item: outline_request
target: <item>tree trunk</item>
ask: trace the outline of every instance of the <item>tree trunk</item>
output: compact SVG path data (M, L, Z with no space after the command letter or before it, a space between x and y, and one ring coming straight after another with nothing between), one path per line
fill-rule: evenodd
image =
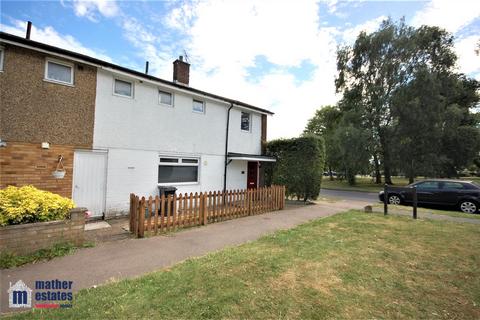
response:
M393 184L391 178L390 157L389 158L388 142L384 135L384 133L380 133L382 134L379 134L380 142L380 146L382 150L383 159L382 160L384 171L384 175L385 183L391 185Z
M330 181L333 181L334 180L333 176L333 172L332 171L331 166L329 166L329 171Z
M378 157L376 152L374 152L373 157L374 155L374 159L375 175L375 183L377 184L381 184L382 182L381 174L380 171L380 167Z

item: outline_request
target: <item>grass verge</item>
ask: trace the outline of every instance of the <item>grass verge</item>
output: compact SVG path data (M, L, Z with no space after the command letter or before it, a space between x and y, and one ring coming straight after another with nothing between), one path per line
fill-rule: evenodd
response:
M207 255L201 258L188 260L169 269L153 273L137 279L120 281L93 289L82 290L75 297L72 309L40 310L13 315L13 319L103 319L132 319L148 318L171 319L223 318L241 319L248 318L264 319L281 318L328 318L351 319L384 318L408 319L417 318L472 319L480 317L480 248L480 231L476 225L451 223L445 221L415 220L399 216L384 216L351 211L346 213L322 219L264 237L260 240Z
M341 181L336 179L332 181L328 177L324 176L322 180L322 188L325 189L366 192L378 192L384 189L384 184L375 184L371 177L356 177L356 185L350 186L346 180ZM403 186L408 185L408 179L403 177L392 177L392 181L395 186ZM480 177L466 177L461 179L467 180L476 181L480 184ZM424 178L418 178L419 180Z
M46 260L50 260L54 258L71 254L77 249L80 248L68 243L61 243L55 245L50 248L38 250L30 254L24 255L17 255L13 253L8 252L4 252L0 253L0 269L6 269L15 267L30 263L34 263L40 261ZM86 242L81 248L92 247L95 245L90 242Z
M453 210L455 209L449 210L442 210L426 208L417 207L417 212L420 214L429 214L444 215L452 217L466 218L475 219L480 219L480 214L471 214L465 213L458 211ZM390 210L411 214L413 209L412 210L412 206L400 205L392 205L388 204L389 210ZM378 210L380 209L383 211L383 203L378 203L372 206Z

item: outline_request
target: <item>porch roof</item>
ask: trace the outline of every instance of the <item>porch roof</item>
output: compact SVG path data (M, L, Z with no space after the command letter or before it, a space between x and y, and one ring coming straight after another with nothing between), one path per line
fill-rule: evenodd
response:
M252 161L267 162L276 162L276 158L268 156L260 155L245 154L239 153L233 153L229 152L228 155L228 159L229 161L234 160Z

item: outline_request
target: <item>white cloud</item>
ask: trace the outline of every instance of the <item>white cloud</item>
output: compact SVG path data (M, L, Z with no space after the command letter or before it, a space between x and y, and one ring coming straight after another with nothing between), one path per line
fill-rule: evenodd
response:
M347 43L353 43L361 32L364 31L368 33L375 32L373 31L377 30L381 23L389 17L383 15L376 18L367 21L361 24L347 29L343 32L342 37L343 35L343 40Z
M120 11L115 0L73 0L73 8L76 15L81 17L85 17L92 21L98 21L97 12L104 16L109 18L119 15Z
M269 139L281 137L295 136L301 133L308 118L312 116L315 110L324 104L335 103L337 99L334 86L336 41L335 40L336 30L332 28L320 28L318 4L314 1L291 2L287 1L252 1L222 2L213 0L199 3L193 3L172 12L168 20L168 24L178 30L183 30L189 41L187 49L192 62L191 86L212 92L269 109L276 113L269 121L268 129ZM268 61L279 67L256 79L249 79L248 68L253 67L257 56L264 56ZM307 61L315 66L312 77L301 82L286 70L290 67L299 66L303 61ZM187 12L189 17L187 20L181 12Z
M31 40L51 45L75 52L90 56L107 61L111 61L111 58L107 55L102 53L98 50L88 48L83 45L71 35L66 35L58 33L52 26L47 26L44 28L39 28L34 25L33 24L31 32ZM0 30L12 34L19 36L24 37L26 32L26 23L23 21L11 19L12 25L0 24Z
M474 75L477 80L480 80L480 56L476 54L475 50L478 42L480 41L480 36L472 35L459 40L455 44L455 48L458 58L458 64L460 72Z
M431 0L423 9L416 13L411 22L414 26L418 27L422 25L432 25L444 28L448 31L454 33L458 31L480 17L480 1L472 0L459 0L455 1L443 0Z

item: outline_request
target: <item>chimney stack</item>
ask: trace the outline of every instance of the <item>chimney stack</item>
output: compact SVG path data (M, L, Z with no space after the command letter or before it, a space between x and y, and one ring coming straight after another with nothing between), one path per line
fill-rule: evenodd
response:
M31 31L32 23L31 21L27 21L26 39L29 40L30 40Z
M179 56L179 58L173 62L173 80L174 82L183 84L188 86L189 84L189 72L190 64L184 61L183 60L183 56Z

